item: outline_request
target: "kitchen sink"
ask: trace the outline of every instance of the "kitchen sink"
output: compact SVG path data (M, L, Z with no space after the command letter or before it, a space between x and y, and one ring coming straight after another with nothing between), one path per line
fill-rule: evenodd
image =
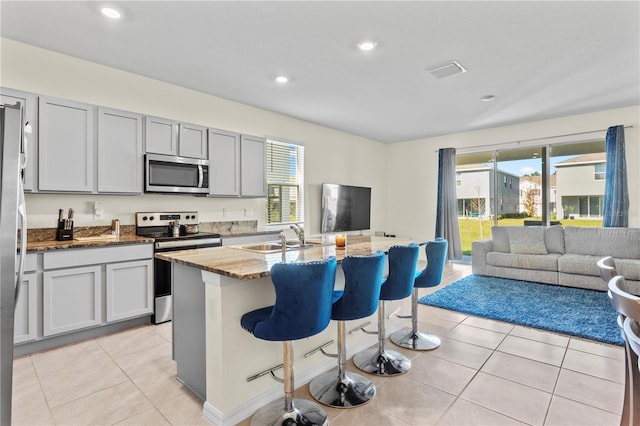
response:
M261 253L269 253L281 251L282 245L278 240L273 242L267 242L263 243L233 246L228 247L233 248L250 251ZM307 241L303 246L298 241L287 241L285 245L285 251L305 249L330 244L320 241Z

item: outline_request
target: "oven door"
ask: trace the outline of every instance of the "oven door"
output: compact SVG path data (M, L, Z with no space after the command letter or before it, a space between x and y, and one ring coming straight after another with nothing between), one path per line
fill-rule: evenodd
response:
M208 170L209 172L209 162L206 160L155 154L146 154L145 161L145 192L197 193L207 194L209 185Z
M172 277L171 262L155 258L154 261L154 314L151 319L153 323L157 324L172 320L173 312L172 285ZM211 239L191 240L180 240L168 242L155 242L155 253L211 247L221 246L219 237Z

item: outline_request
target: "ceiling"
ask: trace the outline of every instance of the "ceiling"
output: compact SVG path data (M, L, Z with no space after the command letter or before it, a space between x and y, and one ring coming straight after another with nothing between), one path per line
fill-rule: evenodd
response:
M1 36L231 100L240 102L383 142L390 143L640 104L640 1L495 1L403 1L291 1L287 2L213 1L0 1ZM455 59L468 71L439 80L427 71ZM123 18L116 21L103 17L98 10L107 3L122 12ZM377 49L361 53L355 45L366 38L377 41ZM291 77L288 84L275 83L274 77L281 74ZM486 95L496 96L492 102L480 101Z

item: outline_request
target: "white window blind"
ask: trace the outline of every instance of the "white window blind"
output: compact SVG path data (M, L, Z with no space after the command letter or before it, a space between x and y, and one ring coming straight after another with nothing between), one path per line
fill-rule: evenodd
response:
M300 223L304 221L304 147L296 144L267 139L267 185L268 189L267 206L267 224L290 223Z

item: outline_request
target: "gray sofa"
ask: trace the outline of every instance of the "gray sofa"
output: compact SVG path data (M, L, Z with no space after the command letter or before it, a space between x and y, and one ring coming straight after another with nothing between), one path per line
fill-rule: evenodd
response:
M603 257L612 256L615 261L617 272L625 277L630 292L640 296L640 228L564 227L558 225L549 227L535 226L492 226L492 238L472 242L472 272L476 274L523 280L558 285L606 291L608 286L600 277L596 262Z

